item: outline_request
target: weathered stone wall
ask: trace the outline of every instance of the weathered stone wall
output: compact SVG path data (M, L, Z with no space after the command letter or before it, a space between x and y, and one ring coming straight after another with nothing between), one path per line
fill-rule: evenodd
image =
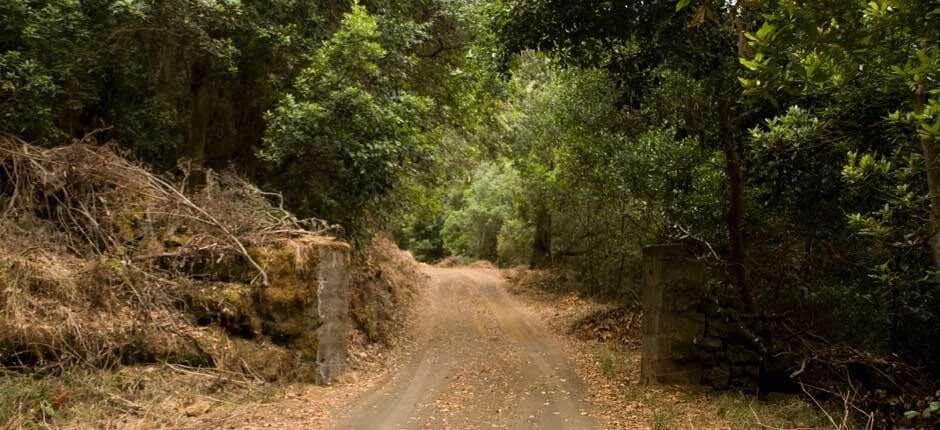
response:
M309 238L283 241L249 248L249 253L267 272L269 280L267 285L252 284L249 279L238 282L211 282L202 289L194 291L190 300L201 324L217 323L233 334L248 338L263 337L286 349L295 357L292 377L325 384L333 382L345 369L349 324L349 245L326 238Z
M698 312L705 317L705 325L701 334L694 339L693 354L702 365L703 371L701 383L717 389L738 388L756 392L760 384L766 367L765 359L766 355L761 350L758 337L750 330L740 314L733 307L721 306L714 298L700 305Z
M643 249L644 280L642 299L644 313L641 379L644 383L681 383L702 384L722 389L731 387L753 389L758 385L763 367L762 356L753 336L742 322L732 303L716 291L705 288L706 268L701 262L690 256L682 245L651 245Z

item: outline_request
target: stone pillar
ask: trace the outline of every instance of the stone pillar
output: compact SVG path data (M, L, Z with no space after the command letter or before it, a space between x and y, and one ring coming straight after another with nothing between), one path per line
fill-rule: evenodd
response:
M321 384L331 384L345 370L347 355L347 343L350 326L348 315L349 301L349 279L345 248L335 247L324 247L320 249L318 268L317 311L321 324L317 331L317 382Z
M696 312L696 305L703 299L704 277L704 267L701 262L688 257L683 245L647 245L643 250L644 283L642 288L643 326L641 373L641 381L646 384L669 383L700 383L702 367L694 355L695 340L704 330L704 320Z

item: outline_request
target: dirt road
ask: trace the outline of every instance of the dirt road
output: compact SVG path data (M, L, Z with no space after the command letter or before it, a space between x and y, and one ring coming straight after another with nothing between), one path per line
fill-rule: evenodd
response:
M405 429L691 429L824 428L829 424L825 416L798 397L764 403L735 393L711 394L681 386L647 386L639 384L640 353L617 342L588 341L566 333L573 323L609 307L584 300L575 295L537 294L533 291L518 290L510 297L496 271L466 268L451 269L425 268L432 280L419 304L414 321L417 326L407 330L412 341L399 344L394 351L373 355L389 361L373 371L351 370L348 381L332 386L298 384L286 388L284 395L261 401L215 406L212 412L180 427L196 429L217 428L245 430L288 429L354 429L358 430Z
M503 280L493 272L483 269L456 268L452 269L428 268L427 272L432 278L427 305L418 312L421 318L416 348L404 366L385 383L381 384L336 415L335 429L489 429L496 428L519 429L587 429L596 427L584 395L585 391L560 346L523 308L514 303L502 286Z

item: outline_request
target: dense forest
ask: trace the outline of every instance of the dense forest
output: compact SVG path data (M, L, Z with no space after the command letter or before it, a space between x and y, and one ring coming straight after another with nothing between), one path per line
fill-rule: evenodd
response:
M285 206L294 213L341 225L340 238L364 248L376 231L391 231L399 245L424 262L489 260L501 267L526 266L569 273L579 293L638 306L643 245L680 242L708 266L711 293L791 375L796 368L834 386L879 381L857 381L841 368L911 366L927 382L910 392L929 392L940 373L940 193L937 141L940 136L940 2L933 0L720 1L404 0L1 0L0 5L0 132L49 149L80 139L107 142L128 157L198 189L211 172L235 171L266 191L283 195ZM0 208L11 198L5 164L0 172ZM908 417L927 419L935 403L912 406Z

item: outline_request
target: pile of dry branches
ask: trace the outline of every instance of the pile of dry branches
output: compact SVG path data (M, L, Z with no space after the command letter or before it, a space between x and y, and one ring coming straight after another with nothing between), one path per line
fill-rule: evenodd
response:
M320 220L298 220L281 207L272 206L267 199L280 195L264 192L230 172L222 173L207 172L207 187L198 193L187 192L188 174L177 183L157 175L119 155L109 147L80 142L51 149L40 149L11 136L0 136L0 192L7 196L3 213L4 218L31 215L49 221L66 231L69 248L80 256L89 250L96 253L139 254L134 258L141 259L155 256L144 237L139 236L140 231L153 234L176 234L172 229L191 231L175 253L211 250L218 254L238 253L257 270L262 282L267 282L265 271L246 253L245 242L262 243L289 236L306 235L319 236L333 228Z
M795 382L806 396L825 411L834 428L849 429L861 424L866 428L895 428L917 423L904 417L906 412L923 410L932 402L940 401L940 391L936 391L936 384L921 370L905 363L896 357L879 355L865 352L843 345L832 343L821 337L808 332L801 332L790 341L790 348L779 353L794 364L788 376ZM829 413L834 404L839 405L840 414Z
M186 169L178 180L154 174L120 155L111 145L98 145L89 139L50 149L32 146L12 136L0 135L0 365L10 368L46 369L75 364L106 366L130 362L169 361L188 365L228 367L244 371L244 360L223 349L231 344L222 332L193 324L194 318L186 312L187 294L203 283L220 281L247 284L268 284L268 275L248 251L252 247L294 238L323 237L332 227L318 220L299 220L283 209L278 195L264 192L231 173L207 172L205 186L198 191L189 190Z

